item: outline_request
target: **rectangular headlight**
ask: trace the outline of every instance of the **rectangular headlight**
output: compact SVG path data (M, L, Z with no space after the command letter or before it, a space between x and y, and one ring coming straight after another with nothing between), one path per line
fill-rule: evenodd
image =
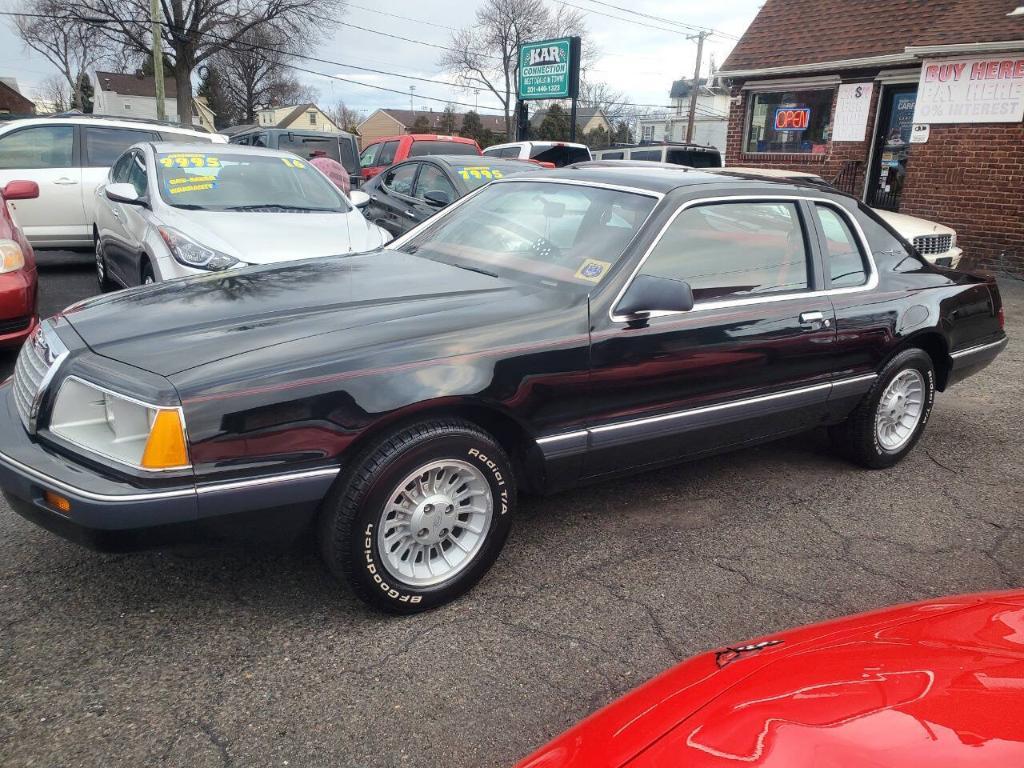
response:
M61 385L50 419L50 432L75 445L102 456L137 468L152 470L181 469L189 466L183 418L179 409L154 406L91 384L70 375Z

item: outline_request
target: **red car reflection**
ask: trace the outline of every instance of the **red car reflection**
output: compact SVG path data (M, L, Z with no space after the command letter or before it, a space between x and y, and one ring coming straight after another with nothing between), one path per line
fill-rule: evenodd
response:
M0 192L0 348L17 347L32 333L38 323L37 308L37 276L33 251L11 214L7 204L11 201L38 198L39 190L36 182L15 180L8 183Z
M686 661L588 718L519 764L519 768L629 768L770 766L779 768L928 766L934 768L1024 765L1024 591L949 598L883 610L788 631L745 646L722 649Z

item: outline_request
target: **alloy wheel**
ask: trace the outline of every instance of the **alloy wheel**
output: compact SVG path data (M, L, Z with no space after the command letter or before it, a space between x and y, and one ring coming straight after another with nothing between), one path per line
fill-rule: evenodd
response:
M891 452L896 452L902 449L912 438L921 420L924 411L925 383L923 375L916 368L909 368L897 374L882 393L876 412L875 427L877 441L884 450Z
M397 485L389 496L378 528L377 543L384 565L391 577L407 585L420 587L437 585L447 581L466 568L481 550L491 525L494 507L490 485L479 468L461 460L446 459L423 465Z

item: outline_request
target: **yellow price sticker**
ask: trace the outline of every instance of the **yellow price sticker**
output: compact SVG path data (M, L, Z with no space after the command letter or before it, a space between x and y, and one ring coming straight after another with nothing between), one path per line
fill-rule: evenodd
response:
M302 169L306 167L302 161L296 159L288 158L281 158L283 163L287 166L291 168Z
M471 177L478 180L487 179L498 179L503 178L501 171L483 166L469 166L459 169L459 174L463 179L468 181Z
M160 164L164 167L169 168L177 167L181 168L198 167L220 167L219 159L216 157L200 155L189 155L178 153L166 156L159 159Z

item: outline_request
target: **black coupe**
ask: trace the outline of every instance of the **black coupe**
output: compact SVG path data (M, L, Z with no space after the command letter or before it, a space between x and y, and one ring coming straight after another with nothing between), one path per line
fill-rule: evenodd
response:
M469 589L496 559L507 535L519 491L544 492L828 426L838 449L864 467L891 467L913 448L929 419L935 394L989 364L1006 345L999 289L991 279L930 266L872 212L850 197L811 186L687 170L591 169L530 172L487 184L380 251L219 273L89 299L46 322L21 352L13 379L0 387L0 485L18 513L61 535L101 548L136 547L201 533L268 534L280 540L314 526L326 561L364 600L393 611L410 612L438 606Z

